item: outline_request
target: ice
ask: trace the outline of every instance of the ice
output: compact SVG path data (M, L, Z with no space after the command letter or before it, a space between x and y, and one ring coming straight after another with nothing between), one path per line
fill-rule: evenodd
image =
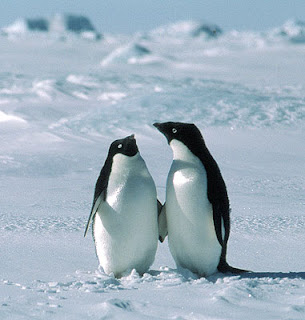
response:
M285 29L286 35L272 29L264 32L229 30L215 38L193 37L192 33L201 23L189 21L163 26L144 35L106 35L102 42L89 42L80 38L67 37L63 42L49 34L33 33L24 37L9 37L0 34L0 198L0 319L229 319L305 319L304 231L305 223L304 128L305 109L304 44L290 40L302 33L302 24L288 22L276 30ZM83 237L84 228L90 211L95 183L112 141L134 133L142 156L156 183L159 199L164 202L166 179L172 159L171 151L163 137L153 128L152 122L169 120L195 122L202 132L208 147L218 163L227 185L232 211L232 224L228 247L228 263L254 272L240 276L217 274L207 278L200 278L187 270L177 269L169 251L167 240L159 246L154 264L142 277L134 270L119 279L104 274L99 268L91 236ZM14 26L22 30L20 23Z

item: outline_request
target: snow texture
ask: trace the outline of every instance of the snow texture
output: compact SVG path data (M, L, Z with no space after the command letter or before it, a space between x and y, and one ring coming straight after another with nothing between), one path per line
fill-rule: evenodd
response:
M185 21L133 36L106 35L100 43L65 34L65 41L49 33L27 32L27 36L17 36L3 32L0 36L0 209L0 257L0 319L8 319L269 319L305 319L305 206L304 145L305 96L304 23L291 21L278 28L263 33L231 31L219 33L217 37L193 36L200 24ZM215 274L207 278L199 278L187 270L177 269L170 254L167 241L159 245L155 261L150 270L141 278L134 270L120 279L105 275L99 268L92 237L83 238L84 228L90 211L95 182L112 141L134 133L141 153L156 184L159 199L164 202L166 179L172 159L170 147L151 123L170 120L196 123L202 132L208 147L218 163L227 185L232 211L232 226L228 246L228 263L254 272L240 276Z

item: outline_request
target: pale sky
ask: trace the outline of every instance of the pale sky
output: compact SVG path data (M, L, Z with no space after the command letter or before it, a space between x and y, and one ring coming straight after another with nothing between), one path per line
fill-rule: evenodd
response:
M0 0L0 27L5 26L11 23L19 17L51 17L56 13L68 13L81 14L89 17L98 30L102 32L113 33L133 33L139 31L147 31L162 25L180 20L192 19L217 24L225 30L237 29L238 30L263 30L282 25L288 18L295 18L301 20L305 20L305 0L192 0Z

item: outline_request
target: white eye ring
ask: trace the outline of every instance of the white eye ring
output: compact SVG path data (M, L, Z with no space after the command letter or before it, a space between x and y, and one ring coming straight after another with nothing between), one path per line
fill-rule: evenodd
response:
M173 128L172 131L174 134L177 133L177 129L175 128Z
M120 143L117 147L119 148L117 149L120 149L124 146L121 144Z

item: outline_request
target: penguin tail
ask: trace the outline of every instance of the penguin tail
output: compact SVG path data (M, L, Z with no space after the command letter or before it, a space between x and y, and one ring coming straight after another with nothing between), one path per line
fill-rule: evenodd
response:
M224 273L230 273L236 275L242 274L245 273L250 272L252 271L237 268L230 266L225 260L221 258L219 264L217 268L219 272Z

